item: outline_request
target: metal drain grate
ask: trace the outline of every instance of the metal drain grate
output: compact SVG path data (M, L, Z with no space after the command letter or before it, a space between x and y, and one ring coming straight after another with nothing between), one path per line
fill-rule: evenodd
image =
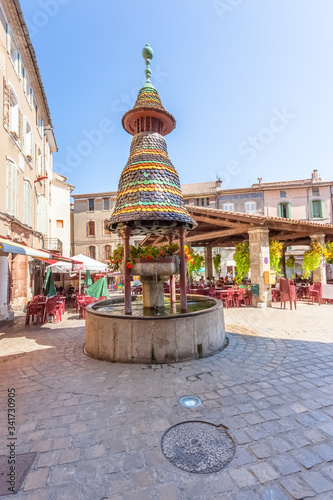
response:
M221 425L217 426L207 422L195 421L187 421L175 425L171 427L164 433L161 443L162 451L165 456L172 464L181 469L188 472L200 474L205 474L217 472L227 466L233 458L235 453L235 445L229 434L225 431L225 427Z

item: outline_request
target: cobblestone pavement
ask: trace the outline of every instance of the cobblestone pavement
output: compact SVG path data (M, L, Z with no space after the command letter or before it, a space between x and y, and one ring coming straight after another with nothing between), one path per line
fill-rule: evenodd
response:
M103 500L206 500L210 499L233 500L279 500L313 498L320 500L333 499L333 337L332 318L333 306L299 304L297 311L281 310L277 307L266 310L248 308L225 311L229 345L224 351L214 357L178 364L152 366L115 364L94 360L84 355L84 324L70 309L61 323L24 327L24 317L18 317L13 324L0 327L0 377L1 403L0 416L1 455L8 455L5 405L8 387L16 389L17 453L36 451L37 455L15 499L36 500ZM200 420L227 426L236 444L236 456L224 470L211 474L191 474L176 468L162 454L160 445L163 434L171 425L188 420ZM196 409L187 409L178 405L179 399L185 395L197 395L204 403Z

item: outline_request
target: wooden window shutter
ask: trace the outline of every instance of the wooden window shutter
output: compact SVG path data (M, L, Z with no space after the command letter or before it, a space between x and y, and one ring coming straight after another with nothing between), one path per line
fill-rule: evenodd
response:
M11 31L10 26L8 23L6 27L7 35L6 40L7 46L7 50L10 55L11 51Z
M280 202L278 205L278 217L282 217L282 207Z
M24 222L27 224L29 224L28 219L28 207L29 203L28 196L28 183L26 180L24 183Z
M286 205L286 216L289 220L291 217L291 205L292 204L288 203Z
M314 215L313 202L312 200L310 203L310 218L312 219Z
M12 170L12 164L11 162L7 162L7 212L11 214L12 212L12 185L13 181Z
M32 160L32 164L33 163L34 157L34 150L33 143L34 145L33 138L33 134L31 130L30 134L31 134L30 151L27 153L31 156Z
M12 181L11 204L12 214L17 217L17 202L18 188L17 190L18 182L18 173L15 165L12 164Z
M9 130L9 116L10 100L10 96L9 87L7 83L5 78L3 78L3 101L4 99L3 107L4 111L3 116L3 123L4 127L8 132Z
M320 217L323 218L324 216L324 204L322 200L320 200Z
M19 119L18 130L18 134L21 147L21 148L24 152L24 139L23 120L23 115L20 109L18 111Z
M17 56L17 70L19 78L20 80L22 76L22 59L20 54L18 51Z

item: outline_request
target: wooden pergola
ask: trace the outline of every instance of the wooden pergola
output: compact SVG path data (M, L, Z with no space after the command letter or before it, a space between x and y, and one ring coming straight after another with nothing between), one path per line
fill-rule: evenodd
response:
M285 260L285 251L288 245L309 245L311 241L317 241L323 245L329 240L333 240L333 225L292 219L281 218L261 215L232 212L202 207L187 205L187 210L196 222L198 226L186 234L185 243L193 247L205 247L205 260L206 276L212 276L212 248L217 247L232 247L243 241L249 241L251 269L251 282L259 285L259 294L255 301L256 307L265 307L270 304L271 299L270 288L265 279L265 275L270 269L269 240L277 240L283 243L283 264ZM168 242L167 235L150 235L143 240L142 245L161 245ZM326 283L325 261L321 266L314 271L313 279L322 283Z
M249 239L248 231L257 228L267 228L269 231L269 240L276 239L285 243L286 246L295 245L309 245L312 234L325 234L326 240L333 239L333 225L299 220L282 218L253 214L226 211L197 206L187 205L186 208L198 224L196 228L189 232L186 237L186 242L192 246L197 247L232 247L241 242ZM143 244L158 245L164 244L168 241L166 236L156 236L152 235L144 239Z

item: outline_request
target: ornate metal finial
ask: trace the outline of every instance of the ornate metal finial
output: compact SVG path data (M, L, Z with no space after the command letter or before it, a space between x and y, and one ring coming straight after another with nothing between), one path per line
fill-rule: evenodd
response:
M150 66L151 60L153 57L153 50L148 43L147 43L143 49L142 52L143 57L145 60L146 68L145 72L146 76L146 82L149 82L150 84L151 71Z

